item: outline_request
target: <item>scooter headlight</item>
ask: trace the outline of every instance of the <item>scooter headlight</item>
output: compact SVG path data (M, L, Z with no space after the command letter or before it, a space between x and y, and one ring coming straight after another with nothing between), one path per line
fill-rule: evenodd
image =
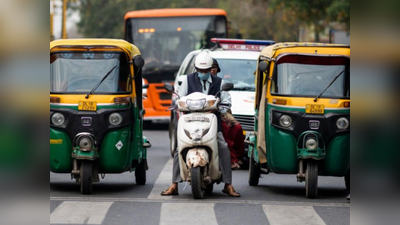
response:
M344 117L339 118L336 122L337 129L338 128L340 129L343 130L347 129L349 125L349 121Z
M317 148L317 142L314 138L310 138L306 141L306 145L305 143L307 149L313 150Z
M286 128L291 126L292 122L292 118L290 116L286 115L283 115L281 116L279 121L281 126Z
M109 120L110 124L115 126L121 124L123 120L121 115L118 113L113 113L109 116Z
M189 110L193 111L191 110L200 110L204 108L206 101L206 99L201 99L197 100L187 100L187 102L186 103L189 109Z
M51 119L53 124L57 126L58 126L62 125L65 121L65 116L61 113L54 113Z

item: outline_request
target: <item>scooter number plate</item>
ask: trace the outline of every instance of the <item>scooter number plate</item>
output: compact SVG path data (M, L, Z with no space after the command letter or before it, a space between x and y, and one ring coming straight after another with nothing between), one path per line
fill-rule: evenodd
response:
M201 116L193 116L191 117L187 117L185 118L185 122L199 121L202 122L210 122L209 118Z

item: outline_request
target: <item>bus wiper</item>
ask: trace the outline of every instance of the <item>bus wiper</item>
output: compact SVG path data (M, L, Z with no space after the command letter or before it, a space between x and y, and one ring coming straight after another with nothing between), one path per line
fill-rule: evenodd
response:
M314 99L314 102L316 102L328 88L335 82L340 75L344 73L345 70L344 70L338 74L330 83L318 96Z
M89 98L89 94L90 96L102 83L111 73L117 66L117 65L113 67L102 79L91 91L87 94L85 98L87 99Z

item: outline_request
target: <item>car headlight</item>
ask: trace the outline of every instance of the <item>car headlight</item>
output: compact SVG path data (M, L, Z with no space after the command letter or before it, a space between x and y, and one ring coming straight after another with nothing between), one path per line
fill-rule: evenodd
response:
M197 100L187 100L187 102L186 103L190 111L191 110L200 110L204 108L206 101L206 99L201 99Z
M121 124L123 119L122 120L122 116L118 113L113 113L109 116L109 120L110 124L115 126Z
M309 138L306 142L305 144L307 149L313 150L317 148L317 141L313 138Z
M347 129L349 125L349 121L344 117L339 118L336 122L337 129L338 128L340 129L343 130Z
M57 126L58 126L62 125L65 121L65 116L61 113L54 113L51 119L53 124Z
M283 115L281 116L279 121L281 126L286 128L291 126L292 122L292 118L290 116L286 115Z

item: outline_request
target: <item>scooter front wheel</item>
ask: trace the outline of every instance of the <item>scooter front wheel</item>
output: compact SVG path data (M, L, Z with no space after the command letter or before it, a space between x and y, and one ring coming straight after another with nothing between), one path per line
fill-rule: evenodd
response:
M201 169L200 167L192 167L191 170L191 183L193 198L196 199L202 199L204 195L204 192L202 188L202 184Z
M93 165L92 161L87 160L83 160L81 161L80 172L80 189L82 194L91 194L92 190L92 168L93 170L92 163Z

